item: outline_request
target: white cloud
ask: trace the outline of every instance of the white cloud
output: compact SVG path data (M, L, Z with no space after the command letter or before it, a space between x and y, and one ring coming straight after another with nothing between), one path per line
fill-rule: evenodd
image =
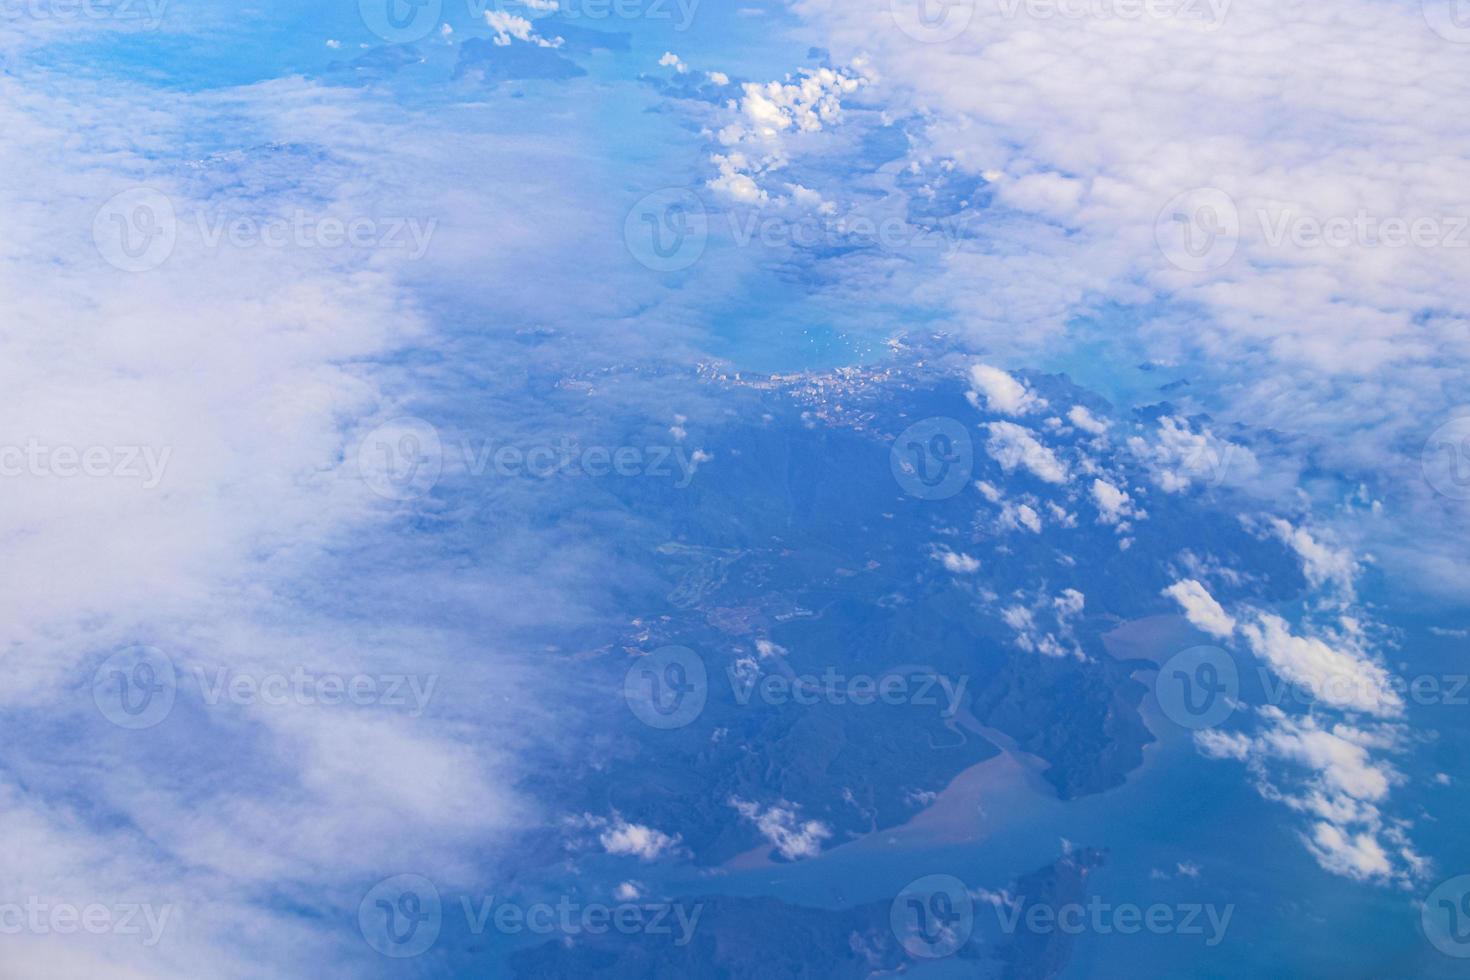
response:
M1106 432L1110 425L1108 421L1094 417L1084 405L1074 405L1068 411L1067 418L1077 428L1092 435L1100 435Z
M770 196L760 182L789 163L788 140L804 134L815 134L842 122L842 98L858 91L867 81L860 70L804 69L788 80L743 84L741 98L730 105L736 117L718 130L715 137L727 150L711 156L721 173L707 185L741 202L751 204L768 202Z
M1257 736L1211 730L1196 732L1195 741L1206 757L1244 761L1256 775L1257 788L1266 798L1277 800L1310 819L1310 829L1301 835L1308 849L1326 870L1359 880L1411 882L1421 877L1428 865L1409 843L1402 824L1385 818L1381 810L1392 788L1405 779L1393 766L1372 756L1374 750L1399 751L1400 737L1392 727L1369 730L1343 724L1333 725L1311 716L1292 718L1273 706L1258 711L1266 728ZM1301 789L1282 789L1279 782L1288 780L1301 783Z
M953 552L945 549L940 549L935 553L935 557L940 560L946 569L957 574L973 574L980 569L981 563L976 559L966 554Z
M597 844L606 854L635 857L647 862L656 860L677 851L681 841L680 835L666 833L650 826L627 821L620 813L614 811L607 817L586 813L564 819L563 825L573 831L591 830L597 834ZM587 842L575 835L570 843L573 848L587 847Z
M1099 478L1094 480L1091 489L1092 496L1099 510L1099 522L1105 524L1118 525L1128 518L1137 516L1137 512L1128 494L1114 485Z
M832 836L830 828L821 821L813 820L801 821L798 814L799 807L786 802L762 808L759 804L733 797L728 802L743 818L754 823L763 837L774 846L782 857L788 860L816 857L821 851L822 842Z
M1079 590L1067 588L1053 602L1060 620L1072 619L1081 615L1085 605L1085 597Z
M670 835L644 825L629 823L614 815L607 828L600 833L599 840L607 854L633 856L645 861L652 861L666 854L679 844L678 835Z
M1403 700L1393 688L1389 674L1353 645L1353 638L1344 638L1335 646L1317 638L1294 636L1287 623L1275 614L1259 613L1254 622L1242 623L1241 630L1255 654L1268 664L1277 675L1289 683L1301 685L1318 700L1331 706L1365 712L1378 716L1394 716L1402 712Z
M564 40L559 37L548 39L537 33L532 22L523 17L499 10L485 10L484 15L487 25L496 33L492 40L496 46L506 47L512 43L512 39L533 44L540 47L555 48L562 46Z
M983 398L988 409L1001 415L1018 416L1046 407L1046 401L1038 397L1022 382L1003 370L983 363L971 365L969 376L971 387L967 397L978 407L979 399Z
M987 340L1052 343L1077 312L1095 309L1099 295L1125 303L1177 299L1183 312L1148 322L1128 339L1154 345L1163 357L1194 349L1207 359L1229 350L1239 356L1210 364L1242 381L1232 400L1237 416L1287 428L1302 425L1301 376L1325 399L1308 423L1345 434L1358 421L1385 422L1371 398L1380 385L1393 389L1395 427L1416 407L1439 403L1442 379L1463 378L1463 301L1464 249L1276 244L1259 214L1352 218L1359 212L1410 220L1463 213L1461 190L1470 180L1470 137L1420 110L1425 98L1437 105L1458 104L1470 88L1458 65L1463 50L1428 28L1417 3L1384 8L1370 0L1344 0L1323 17L1306 16L1308 4L1237 0L1220 19L1027 16L1007 16L1003 5L976 5L966 32L943 44L917 44L882 18L886 0L855 0L814 10L835 53L868 52L895 102L930 113L930 151L955 158L972 172L999 171L996 193L1010 213L993 215L985 243L950 264L952 304ZM1228 264L1187 273L1169 263L1155 241L1164 206L1182 192L1209 184L1227 191L1240 215L1238 246ZM1385 59L1430 80L1427 92L1380 68ZM1328 61L1283 56L1283 51L1343 51ZM1389 379L1372 373L1388 365L1413 366ZM1383 448L1384 440L1367 447L1341 446L1339 454ZM1343 386L1314 383L1337 376Z
M1386 877L1392 873L1392 864L1382 845L1368 832L1349 834L1336 825L1323 821L1315 824L1308 839L1309 848L1327 870L1352 878L1367 879Z
M1059 484L1067 482L1068 474L1065 465L1059 461L1050 449L1040 444L1029 429L1011 422L992 422L985 426L989 433L986 449L1005 471L1010 472L1019 467L1027 469L1040 479L1048 483Z
M1057 658L1069 656L1084 660L1084 654L1078 646L1072 632L1072 623L1082 612L1085 602L1083 594L1068 588L1059 596L1048 601L1042 596L1030 606L1018 604L1001 609L1001 620L1015 632L1015 644L1022 650ZM1055 633L1044 629L1037 624L1037 613L1049 615L1056 623Z
M1303 563L1303 570L1310 584L1316 588L1330 583L1349 599L1354 591L1353 584L1358 571L1358 565L1351 552L1345 549L1337 549L1323 543L1305 529L1296 527L1283 519L1271 519L1270 525L1277 536L1295 551Z
M1128 445L1133 453L1148 464L1156 484L1166 492L1177 493L1197 483L1207 486L1244 483L1261 472L1259 463L1249 449L1216 437L1207 425L1196 431L1187 420L1171 416L1161 418L1151 440L1140 436L1129 437Z
M1181 607L1188 621L1197 628L1221 639L1228 639L1235 632L1236 620L1228 614L1201 583L1193 579L1186 579L1175 583L1163 590L1163 594L1175 600Z
M767 639L759 638L754 641L758 655L762 660L771 658L777 656L785 656L788 652L786 648Z
M1088 187L1084 182L1054 173L1037 173L999 182L997 186L1000 199L1010 207L1063 221L1074 218L1079 204Z
M132 888L173 904L184 928L155 949L70 936L71 953L45 937L7 938L6 966L25 975L188 977L297 976L325 948L345 975L358 970L357 945L333 945L341 901L413 850L415 868L448 887L466 883L465 853L493 854L529 817L515 787L523 761L501 745L536 751L549 723L533 700L493 695L496 712L464 711L463 691L509 691L526 681L501 644L471 642L428 610L470 601L492 621L533 625L530 598L545 586L566 596L566 574L550 560L531 573L461 568L442 578L429 549L392 531L414 506L376 496L358 473L359 438L384 419L411 412L402 354L432 336L411 285L430 272L400 249L210 244L197 221L271 218L297 209L335 219L390 215L443 221L432 242L433 274L447 281L474 273L503 284L533 278L536 254L579 239L586 199L563 205L546 159L578 157L502 130L493 135L410 110L390 120L362 89L293 78L191 92L112 77L19 71L10 61L0 85L1 206L9 217L0 255L0 381L14 401L0 425L0 445L130 446L171 451L157 487L135 479L7 477L0 529L8 554L0 573L0 642L8 674L0 705L12 733L32 728L16 719L47 717L46 750L17 758L0 785L0 819L12 832L0 875L16 893L126 900ZM449 674L427 713L413 719L393 707L207 703L197 671L288 677L300 667L340 677ZM109 652L141 641L159 647L177 667L179 691L172 713L151 733L128 732L106 721L89 695L93 671ZM158 267L131 274L106 264L92 221L112 194L143 182L167 197L177 218L175 247ZM518 219L496 194L443 196L469 153L554 212L554 232ZM297 896L290 911L251 898L277 889ZM552 551L507 528L508 550ZM226 137L212 124L223 112L235 120ZM352 580L328 599L319 584ZM85 798L89 817L79 822L72 802Z
M1042 529L1042 524L1040 516L1034 508L1024 503L1017 504L1007 503L1003 507L1000 520L1002 526L1008 528L1024 528L1032 533L1040 533Z

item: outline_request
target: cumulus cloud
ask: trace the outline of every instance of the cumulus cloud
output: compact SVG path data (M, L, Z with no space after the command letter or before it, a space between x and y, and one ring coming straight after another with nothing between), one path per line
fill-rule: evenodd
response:
M1035 437L1031 430L1017 424L1008 422L992 422L985 426L989 434L987 450L1006 472L1011 472L1018 468L1024 468L1043 481L1054 484L1065 484L1069 478L1067 468L1050 449L1042 445Z
M605 852L615 855L633 856L645 861L653 861L671 851L679 845L679 835L670 835L648 826L628 822L615 812L612 817L607 819L588 817L589 825L600 828L599 841Z
M742 818L753 823L761 835L788 861L814 857L820 854L823 841L833 836L830 828L820 820L800 820L798 806L785 801L765 807L733 796L728 802Z
M966 554L953 552L945 549L941 549L936 552L935 557L940 560L946 569L957 574L972 574L978 571L981 566L980 561Z
M1139 516L1138 512L1134 506L1130 497L1126 492L1109 482L1099 478L1094 480L1091 489L1092 497L1099 510L1099 522L1104 524L1119 525L1129 518Z
M1196 733L1195 740L1206 757L1244 761L1255 774L1259 791L1267 798L1278 800L1310 820L1301 837L1309 850L1326 870L1359 880L1413 882L1423 875L1428 863L1412 847L1401 823L1387 818L1382 811L1392 787L1405 780L1395 767L1373 753L1400 750L1400 736L1391 728L1366 729L1346 724L1332 724L1313 717L1291 717L1272 705L1258 711L1266 727L1258 736L1209 730ZM1282 782L1306 776L1301 789L1282 789Z
M1003 370L981 363L971 366L969 372L970 388L968 399L978 407L982 398L987 409L1001 415L1018 416L1046 407L1046 402L1029 389L1024 383Z
M1079 590L1067 588L1053 602L1058 614L1059 620L1064 621L1080 616L1085 606L1085 596Z
M1186 420L1171 415L1159 419L1157 427L1149 436L1133 436L1127 441L1131 451L1148 465L1155 483L1166 492L1177 493L1197 484L1211 486L1248 481L1261 471L1253 453L1245 447L1217 438L1208 426L1194 427Z
M1065 588L1061 594L1048 600L1044 595L1036 597L1028 604L1014 604L1000 610L1001 620L1015 632L1015 644L1022 650L1058 658L1071 656L1080 659L1086 659L1077 642L1073 630L1074 621L1081 615L1085 605L1085 597L1079 590ZM1055 625L1050 629L1043 628L1038 622L1038 616L1048 616Z
M1175 600L1180 606L1189 622L1198 629L1222 639L1227 639L1234 634L1236 622L1211 595L1203 584L1193 579L1184 579L1164 589L1163 594Z
M1312 586L1319 588L1325 585L1333 585L1340 595L1350 598L1353 593L1353 583L1358 571L1358 564L1349 550L1336 548L1324 543L1303 528L1295 527L1288 521L1278 518L1270 520L1270 525L1275 534L1292 548L1302 561L1304 573Z
M1075 427L1091 435L1101 435L1106 432L1110 425L1108 421L1094 417L1087 408L1081 405L1074 405L1068 411L1067 418Z
M717 130L715 137L724 150L710 157L721 172L707 182L709 187L743 204L761 204L771 199L763 183L769 175L786 168L790 161L790 140L797 136L814 134L839 124L843 119L842 102L845 97L857 92L867 81L860 68L861 59L856 59L854 68L840 70L831 68L803 69L786 80L743 84L741 98L730 106L734 118ZM797 192L792 197L800 203L803 196Z
M548 39L537 33L531 21L526 18L500 10L487 10L483 13L487 24L495 33L492 41L496 46L507 47L517 40L546 48L554 48L561 47L565 41L559 37Z
M1342 637L1334 645L1315 637L1294 635L1285 620L1271 613L1259 613L1253 621L1242 624L1241 631L1253 651L1280 677L1289 683L1301 685L1317 699L1326 704L1379 716L1395 716L1403 710L1402 697L1394 690L1389 673L1356 647L1354 637Z
M1003 505L1000 521L1002 527L1009 528L1023 528L1034 534L1039 534L1043 528L1040 516L1034 508L1025 503L1016 504L1008 502Z

